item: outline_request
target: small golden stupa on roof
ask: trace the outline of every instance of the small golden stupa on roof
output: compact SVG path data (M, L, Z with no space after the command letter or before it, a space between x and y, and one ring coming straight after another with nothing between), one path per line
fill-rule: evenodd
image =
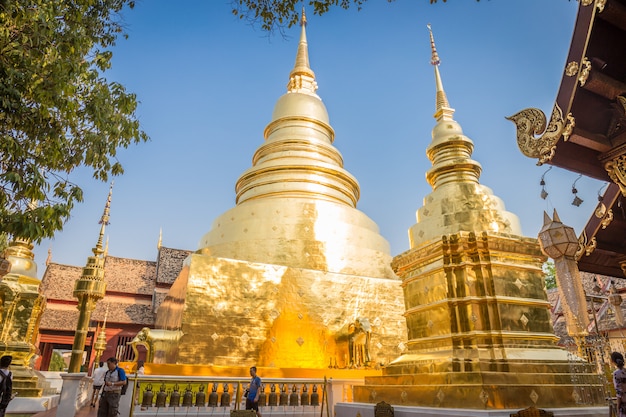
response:
M432 140L426 151L433 167L425 175L433 189L417 212L417 223L409 228L410 249L393 259L393 269L402 280L408 332L407 352L383 369L383 377L365 377L365 386L355 387L355 401L433 407L475 409L518 409L533 406L549 408L605 404L602 383L591 365L559 348L551 323L542 267L545 258L536 239L522 236L518 218L505 210L504 203L479 181L482 166L471 158L474 145L455 120L444 90L439 69L439 58L430 32L436 87L436 124L432 131Z
M406 334L400 283L392 270L389 244L379 233L377 225L356 207L360 193L358 181L343 166L343 157L333 145L334 135L326 108L317 93L315 75L309 64L304 12L301 33L294 67L289 76L286 94L279 98L264 133L265 141L254 153L252 167L242 174L236 184L236 205L215 220L211 230L202 237L197 251L190 256L157 313L157 328L172 331L172 342L153 354L155 362L239 366L253 365L281 368L361 367L387 363L401 353Z

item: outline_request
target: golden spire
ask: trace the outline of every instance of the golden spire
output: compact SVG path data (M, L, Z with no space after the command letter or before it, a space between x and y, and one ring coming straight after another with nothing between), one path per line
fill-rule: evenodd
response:
M104 249L103 257L105 257L105 259L108 255L109 245L109 237L107 234L107 237Z
M94 255L88 257L87 263L80 278L75 281L73 294L78 300L78 305L79 315L75 333L70 362L68 369L70 373L74 373L79 372L82 360L91 315L96 306L96 303L105 296L106 290L106 283L104 279L105 272L104 267L105 261L103 245L103 240L106 226L109 222L110 206L112 194L113 183L112 181L110 188L106 204L100 222L101 226L98 241L92 251Z
M97 256L105 254L105 250L103 248L103 240L106 226L109 224L110 212L110 207L114 182L112 180L108 196L102 216L99 222L101 227L98 240L95 248L91 251ZM108 246L107 249L108 252Z
M52 260L52 251L51 246L48 250L48 254L45 263L46 266L49 266Z
M157 249L160 249L162 245L162 228L160 228L159 237L157 245Z
M435 71L436 91L436 111L434 115L436 120L451 120L455 110L451 108L444 90L439 70L440 60L436 48L431 26L429 23L427 26L430 36L431 52L431 63L434 67Z
M108 304L106 308L104 320L95 343L94 344L94 349L96 352L96 357L93 363L97 364L101 358L102 354L106 349L106 324L108 316Z
M478 162L472 159L474 145L471 139L464 135L460 124L453 119L454 110L449 105L443 87L438 67L440 62L430 25L428 25L431 48L431 63L435 68L435 77L437 89L437 108L434 115L436 123L432 131L432 140L425 151L433 166L426 172L426 179L434 191L424 198L425 204L417 211L417 222L409 230L410 243L412 248L439 237L460 232L491 233L500 233L522 235L519 219L512 213L506 211L504 204L489 188L482 185L479 181L482 168Z
M315 80L315 75L310 66L309 62L307 38L306 37L306 17L304 8L303 6L301 18L301 34L299 43L294 67L291 72L287 88L288 92L296 92L314 95L317 88L317 84Z

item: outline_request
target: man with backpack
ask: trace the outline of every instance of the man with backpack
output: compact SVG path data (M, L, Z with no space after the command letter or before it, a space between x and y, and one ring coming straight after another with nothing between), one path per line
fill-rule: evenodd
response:
M107 360L107 365L108 369L105 374L102 396L99 404L98 413L98 417L117 417L120 400L123 389L127 383L127 378L124 370L117 366L118 360L114 357L112 357Z
M12 356L7 355L0 358L0 417L4 417L9 403L13 399L12 388L12 374L9 370L12 360Z

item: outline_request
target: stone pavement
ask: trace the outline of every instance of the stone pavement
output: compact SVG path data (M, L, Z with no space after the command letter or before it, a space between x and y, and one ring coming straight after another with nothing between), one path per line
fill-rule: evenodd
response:
M76 417L97 417L97 407L95 408L88 406L82 408L76 415ZM56 407L46 411L38 413L30 417L65 417L56 415L57 409Z

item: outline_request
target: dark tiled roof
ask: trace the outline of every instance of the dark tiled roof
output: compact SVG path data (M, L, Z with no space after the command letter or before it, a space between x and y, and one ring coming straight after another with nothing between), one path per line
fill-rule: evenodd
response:
M155 283L154 279L156 270L156 262L138 260L107 256L105 263L105 280L107 283L107 291L113 291L119 293L137 294L152 295Z
M144 303L136 303L134 299L130 297L123 299L120 297L106 297L98 302L90 320L100 322L104 321L105 315L108 307L107 323L126 324L140 324L150 327L154 326L155 316L152 311L152 305ZM75 305L53 303L48 303L47 307L42 316L40 327L42 329L67 330L75 330L77 323L79 313Z
M134 294L151 295L154 289L155 279L156 263L152 261L145 261L114 257L108 256L105 262L105 280L107 284L107 292ZM73 292L75 280L81 278L83 267L62 265L51 262L47 268L42 279L41 289L48 299L74 301Z
M166 295L169 288L180 272L184 259L192 252L161 247L159 253L157 274L157 262L107 256L105 263L105 280L107 284L107 295L98 302L91 318L94 321L103 321L108 306L108 316L107 321L111 323L144 325L150 327L154 325L156 311ZM52 263L47 268L42 279L41 290L49 302L42 317L41 328L56 330L74 330L78 319L77 300L73 297L74 282L82 276L83 266L71 266ZM157 281L161 285L156 289Z
M167 284L171 285L177 277L181 270L183 265L183 262L193 251L161 247L159 250L157 265L157 274L156 281L160 284Z
M81 277L82 271L82 267L63 265L54 263L50 263L44 273L40 287L42 292L48 299L65 300L75 300L73 296L74 282Z

